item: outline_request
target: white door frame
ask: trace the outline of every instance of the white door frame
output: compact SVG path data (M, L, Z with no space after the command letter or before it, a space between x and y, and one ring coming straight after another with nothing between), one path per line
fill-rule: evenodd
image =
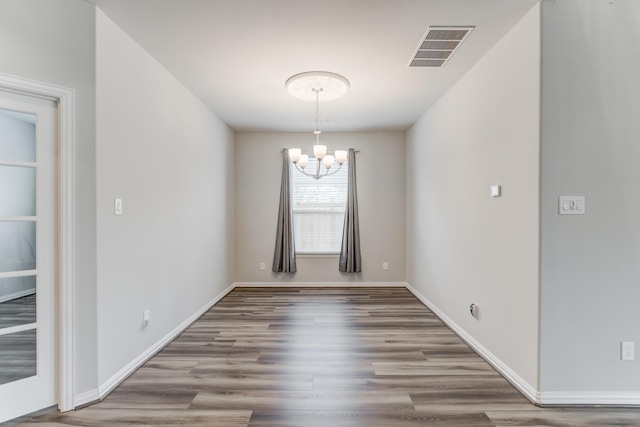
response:
M56 303L55 307L57 323L56 339L57 349L57 398L60 411L68 411L75 408L75 372L74 368L75 348L74 298L75 294L75 221L74 216L75 198L75 149L75 90L67 88L8 75L0 74L0 90L57 101L58 113L58 132L57 136L58 146L57 219L58 243Z

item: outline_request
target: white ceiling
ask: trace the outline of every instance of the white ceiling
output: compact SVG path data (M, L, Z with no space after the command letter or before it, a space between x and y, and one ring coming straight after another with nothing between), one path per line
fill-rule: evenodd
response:
M89 0L100 8L235 131L312 131L314 124L315 104L290 97L285 88L285 81L292 75L306 71L331 71L345 76L352 84L345 97L320 103L320 116L329 120L321 126L326 131L406 130L458 79L502 37L539 0L176 0ZM408 68L408 63L429 26L476 26L476 28L443 68Z

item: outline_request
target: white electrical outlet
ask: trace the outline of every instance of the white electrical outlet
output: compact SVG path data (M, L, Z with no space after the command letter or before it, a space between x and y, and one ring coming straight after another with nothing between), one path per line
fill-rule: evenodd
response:
M150 325L151 323L150 312L149 310L145 310L143 313L143 327L146 327Z
M474 318L478 318L478 307L477 305L472 303L469 307L470 313Z
M634 360L634 342L621 342L621 360L629 361Z
M386 262L383 262L383 270L385 270L385 271L389 270L389 266L388 262L384 261Z
M266 263L264 262L260 262L260 270L263 271L266 269Z
M559 196L559 205L558 207L560 215L585 215L585 196Z

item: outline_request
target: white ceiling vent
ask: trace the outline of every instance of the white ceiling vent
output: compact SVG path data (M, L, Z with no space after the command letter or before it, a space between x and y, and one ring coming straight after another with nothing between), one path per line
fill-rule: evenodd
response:
M427 32L419 44L408 66L411 67L443 67L447 62L473 29L475 27L455 27L433 26L428 28Z

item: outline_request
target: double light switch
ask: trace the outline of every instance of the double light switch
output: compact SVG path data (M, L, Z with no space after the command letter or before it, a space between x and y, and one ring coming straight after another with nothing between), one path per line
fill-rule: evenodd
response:
M585 196L559 196L559 215L585 215Z

